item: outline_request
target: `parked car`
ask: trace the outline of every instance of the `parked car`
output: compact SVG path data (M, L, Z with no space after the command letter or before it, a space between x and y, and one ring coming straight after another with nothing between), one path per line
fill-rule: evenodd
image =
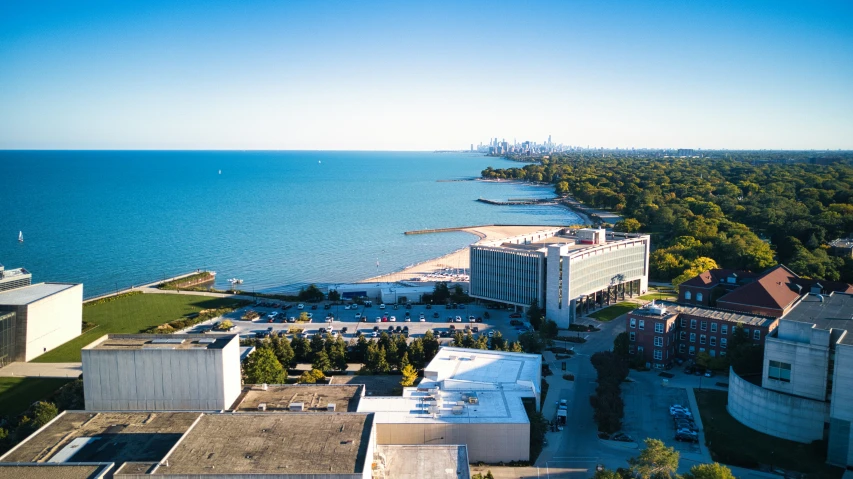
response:
M684 373L689 374L693 374L694 372L694 368L692 365L688 365L684 370Z
M475 326L475 327L472 328L472 332L477 333L479 332L479 328Z
M521 313L513 313L508 317L513 318L520 318L522 317Z
M392 322L396 322L396 317L394 316L390 316L389 321Z
M376 317L375 320L375 322L382 322L382 318L380 317Z
M360 313L356 313L355 315L355 319L360 319L362 316L362 314Z
M452 332L453 331L456 329L455 325L451 324L449 328Z
M438 319L440 316L438 312L436 312L433 314L433 318L435 319Z
M456 316L455 318L455 322L462 322L462 320L461 316Z
M706 378L710 378L714 376L714 372L712 370L708 369L705 373L704 375Z
M304 304L301 304L301 303L297 305L297 309L299 310L303 310L304 308Z
M382 303L379 305L379 309L383 309L383 310L385 309L385 305L386 304Z
M521 321L515 320L511 320L510 323L511 326L519 326L523 323Z
M675 440L685 442L689 442L694 443L698 442L698 434L694 433L686 432L677 432L675 436Z
M379 333L377 331L373 331L372 333L372 337L375 338L379 336Z
M348 327L344 327L341 329L341 333L343 334L346 334L348 331Z
M481 323L483 322L483 317L477 317L476 320L476 322Z
M324 306L324 310L329 310L331 309L331 305L329 304L325 304Z
M677 404L670 406L670 413L671 415L675 415L677 413L681 413L685 414L689 416L693 416L692 415L691 411L687 407Z
M427 304L426 307L427 310L430 310L432 308L431 304Z
M378 326L374 326L373 329L373 331L378 331L379 329L379 327Z

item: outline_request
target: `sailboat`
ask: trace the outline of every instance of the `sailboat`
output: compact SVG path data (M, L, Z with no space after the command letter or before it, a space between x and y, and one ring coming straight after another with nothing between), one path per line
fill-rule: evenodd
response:
M22 231L19 231L18 241L22 243L23 242L24 242Z

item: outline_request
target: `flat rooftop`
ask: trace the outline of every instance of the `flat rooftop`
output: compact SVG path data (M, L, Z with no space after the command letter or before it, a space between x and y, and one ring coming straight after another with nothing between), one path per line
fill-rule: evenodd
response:
M525 396L522 391L506 391L494 386L492 390L481 390L464 392L458 391L442 391L422 390L414 388L404 388L404 396L372 397L363 397L359 404L359 412L372 412L376 414L376 423L381 424L435 424L454 423L473 424L484 423L503 424L510 423L525 424L530 423L522 401ZM469 402L472 396L476 398L476 403Z
M814 324L817 328L827 330L834 329L845 330L849 333L842 336L840 344L853 344L853 295L842 293L833 293L829 295L822 295L823 301L818 295L810 294L806 295L781 319Z
M426 381L441 382L444 389L469 389L476 386L459 383L482 383L487 390L492 385L500 384L503 389L516 389L541 391L541 369L542 359L540 355L451 347L442 347L431 362L426 366L424 373Z
M238 414L205 414L170 454L155 471L153 475L235 474L361 474L368 465L367 451L373 426L373 415L353 413L302 413L298 414L256 413Z
M26 465L18 464L6 464L0 463L0 479L43 479L47 477L54 479L94 479L103 477L107 470L111 468L112 464L90 464L70 465L56 464L58 465L35 464Z
M267 389L263 390L261 385L252 385L246 387L236 401L232 409L238 411L257 411L260 404L266 404L266 411L288 411L290 403L303 403L306 411L326 411L329 404L335 404L335 412L357 412L358 403L364 388L358 385L318 385L306 384L304 385L267 385Z
M605 235L605 244L599 244L581 243L581 238L571 229L566 232L551 236L527 243L516 243L508 242L500 244L499 248L504 248L531 251L546 252L549 245L563 245L567 247L567 253L588 249L627 240L634 240L642 237L644 235L634 234L624 234L620 233L616 235L609 231Z
M175 334L165 335L139 334L107 334L82 349L91 350L125 350L170 349L223 349L236 335L231 334L217 335L210 334L202 335Z
M13 279L18 277L23 276L31 275L31 273L24 268L7 269L3 269L0 266L0 280L5 279Z
M720 310L700 307L680 305L676 303L661 301L657 301L657 305L666 307L666 313L662 316L656 313L652 313L648 308L641 307L634 310L629 314L666 319L670 319L676 315L681 315L681 314L736 323L742 323L746 325L761 326L768 327L779 318L753 315L731 311Z
M79 285L71 283L38 283L6 291L0 292L0 305L11 305L16 306L27 305L53 295L72 288Z
M125 413L65 412L39 433L31 436L1 458L0 462L46 462L59 453L64 455L72 454L64 461L81 462L106 462L121 463L129 461L159 461L191 426L201 413L177 412ZM67 445L77 450L70 449L66 450ZM70 443L82 438L73 445ZM86 443L86 438L92 439Z
M381 464L384 460L385 477L400 479L469 479L471 475L469 470L467 449L466 445L377 445L375 454L376 462Z

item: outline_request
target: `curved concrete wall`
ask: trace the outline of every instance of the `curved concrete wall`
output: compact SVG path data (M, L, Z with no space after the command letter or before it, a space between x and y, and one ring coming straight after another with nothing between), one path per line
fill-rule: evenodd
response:
M730 415L743 424L757 431L780 438L806 443L823 438L824 425L829 419L829 403L789 395L769 390L753 384L741 378L730 368L728 403L727 409Z

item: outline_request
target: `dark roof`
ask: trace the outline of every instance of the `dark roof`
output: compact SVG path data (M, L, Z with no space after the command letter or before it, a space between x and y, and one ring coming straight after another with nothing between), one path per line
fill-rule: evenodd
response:
M835 329L849 331L839 340L843 344L853 344L853 304L853 295L842 293L833 293L826 295L808 294L798 303L781 319L786 320L813 324L820 329L830 330Z
M784 310L796 301L802 293L809 292L804 289L800 291L796 286L795 281L800 278L792 271L783 265L777 265L766 272L758 279L726 294L717 300L718 304L722 302L752 306L762 308Z
M731 269L713 269L704 272L682 283L680 285L695 287L701 287L705 288L712 287L719 284L731 284L725 283L726 279L734 274L741 280L754 278L758 276L757 274L747 271Z

